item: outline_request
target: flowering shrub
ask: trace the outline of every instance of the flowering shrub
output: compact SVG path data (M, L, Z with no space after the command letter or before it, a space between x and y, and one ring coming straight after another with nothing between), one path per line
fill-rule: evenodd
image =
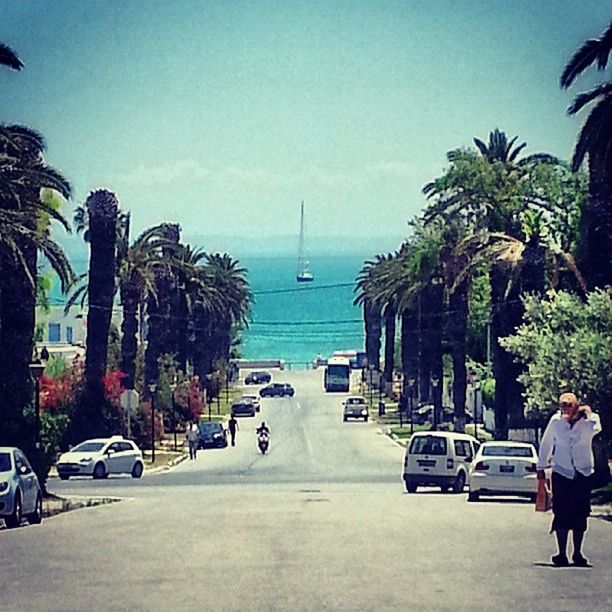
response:
M125 378L125 374L118 370L113 370L103 377L103 381L105 397L108 402L115 406L120 406L120 398L122 393L125 389L122 384L122 380Z
M48 411L52 413L56 413L62 408L69 408L74 403L78 390L83 378L84 368L83 362L79 359L75 359L70 368L58 376L54 378L45 373L41 377L39 382L40 386L40 405L41 411Z

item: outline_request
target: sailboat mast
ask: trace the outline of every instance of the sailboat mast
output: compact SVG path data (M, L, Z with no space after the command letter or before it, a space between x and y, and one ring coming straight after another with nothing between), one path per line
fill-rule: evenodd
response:
M300 228L299 240L298 247L298 274L302 272L304 267L304 200L301 203Z

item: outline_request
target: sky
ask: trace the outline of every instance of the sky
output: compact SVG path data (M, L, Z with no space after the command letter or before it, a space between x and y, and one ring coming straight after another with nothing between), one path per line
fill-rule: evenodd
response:
M529 143L526 152L546 151L569 159L581 121L564 113L573 96L595 82L582 77L571 92L561 91L557 82L564 65L585 39L602 34L612 15L612 2L601 0L478 1L474 0L323 1L67 0L0 0L0 40L15 49L26 66L22 72L0 71L0 116L3 123L27 124L46 135L47 157L74 185L74 200L65 207L68 214L96 187L115 191L123 209L131 211L135 232L162 221L179 222L186 240L209 249L251 255L290 249L298 230L300 201L306 202L306 231L312 251L332 253L353 244L369 252L393 250L407 233L407 222L423 208L422 185L444 172L446 151L471 144L474 135L484 139L496 127Z

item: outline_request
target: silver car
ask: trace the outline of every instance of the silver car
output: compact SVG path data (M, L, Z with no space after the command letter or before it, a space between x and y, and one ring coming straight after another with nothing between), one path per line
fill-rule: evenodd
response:
M4 519L7 527L12 528L20 526L24 515L30 524L38 524L42 522L42 492L37 477L24 454L20 449L13 447L0 447L0 518Z

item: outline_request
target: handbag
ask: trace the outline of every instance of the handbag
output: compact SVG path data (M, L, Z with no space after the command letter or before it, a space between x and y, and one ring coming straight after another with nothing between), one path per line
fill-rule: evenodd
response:
M538 481L535 509L536 512L546 512L552 508L552 494L549 487L547 480L542 479Z

